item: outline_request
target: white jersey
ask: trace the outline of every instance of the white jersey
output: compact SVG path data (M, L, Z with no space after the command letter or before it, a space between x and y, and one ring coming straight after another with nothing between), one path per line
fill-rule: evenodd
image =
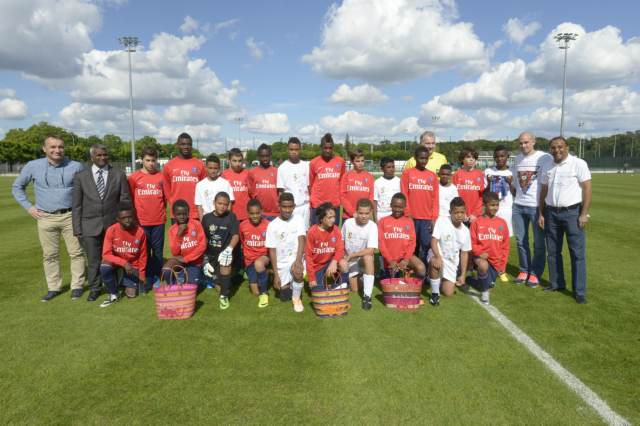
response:
M540 184L539 181L539 172L554 160L549 154L540 151L536 151L526 156L521 153L516 156L515 162L511 169L513 180L512 184L516 189L516 195L513 202L518 205L532 207L538 207L538 202L537 195Z
M214 209L213 203L216 195L220 192L224 192L228 193L230 197L230 201L234 201L234 196L232 188L228 181L222 177L218 177L216 180L212 180L207 177L196 184L194 205L201 206L204 214L212 212Z
M456 185L450 183L450 185L448 186L439 185L439 217L450 217L450 204L453 199L459 196Z
M349 218L344 223L342 227L342 234L346 253L350 254L358 252L367 248L378 249L378 231L377 224L370 220L369 219L368 223L362 226L357 223L355 218Z
M265 247L276 249L277 260L278 264L290 264L295 261L298 250L298 236L306 236L306 230L303 224L302 219L298 216L293 216L287 221L282 220L279 216L270 222L267 228L265 243Z
M443 258L457 266L459 261L459 254L460 250L465 251L471 251L471 239L469 229L463 224L456 228L453 224L450 218L439 217L437 220L431 237L438 240L438 247Z
M499 209L496 215L504 219L507 223L511 237L513 235L512 222L512 211L513 197L511 192L509 183L507 178L513 177L511 169L499 170L494 167L485 169L485 186L490 191L498 194L499 200Z
M309 194L308 190L309 182L309 163L305 161L301 160L297 163L292 163L288 160L286 160L278 167L276 187L286 192L293 193L295 205L300 206L309 203Z
M382 176L374 181L374 201L376 202L377 212L377 220L390 215L392 213L390 205L392 197L397 193L401 192L400 179L399 177L395 176L391 179L387 179Z

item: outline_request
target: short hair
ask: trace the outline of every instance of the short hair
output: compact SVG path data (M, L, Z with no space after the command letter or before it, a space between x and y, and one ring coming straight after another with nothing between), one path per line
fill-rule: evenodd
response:
M300 146L301 146L301 141L296 137L290 137L287 143L288 145L291 144L296 144Z
M453 170L451 165L448 163L444 163L446 164L441 165L439 169L440 170L447 170L451 171Z
M128 211L132 211L134 210L133 205L129 202L119 202L117 208L117 212Z
M238 148L233 148L228 151L227 157L230 159L234 157L238 157L243 158L243 156L242 151Z
M331 134L330 133L326 133L321 139L320 144L321 146L326 143L331 143L329 144L334 145L334 142Z
M418 145L414 151L414 156L416 160L421 153L425 153L429 154L429 153L428 149L424 146L422 145Z
M397 193L395 193L392 198L391 201L392 202L397 199L402 200L406 205L406 197L403 193L399 192Z
M478 153L474 147L470 146L465 146L467 147L463 147L458 156L459 161L462 162L466 157L471 156L475 159L477 160L478 158Z
M436 137L434 132L430 131L424 131L420 136L420 141L421 143L423 139L429 137L429 138L433 138L435 142Z
M64 142L64 141L59 135L55 134L49 134L44 137L42 142L42 146L45 146L48 139L53 139Z
M251 207L257 207L262 210L262 206L259 200L254 198L255 199L250 199L247 204L247 210L248 212Z
M156 158L158 157L158 153L156 149L151 147L146 147L142 149L141 154L141 158L143 158L146 156L150 156Z
M562 136L555 136L557 137L553 137L549 142L549 147L554 141L559 140L563 141L565 145L568 145L568 143L566 139Z
M259 152L265 150L269 152L267 153L271 154L272 151L270 146L265 143L262 143L257 149L258 154Z
M529 131L524 131L519 134L518 139L519 139L524 136L530 136L530 137L534 142L536 141L536 137L533 132Z
M450 204L450 208L451 210L456 207L466 207L464 199L460 197L455 197L451 200Z
M184 132L178 136L176 143L177 143L182 139L186 139L193 143L193 139L192 138L188 133Z
M494 148L494 156L497 152L504 151L509 152L509 149L504 145L500 144Z
M335 209L332 203L329 202L325 202L320 205L316 208L316 215L319 222L323 220L331 209L335 212Z
M485 193L484 191L482 198L483 204L487 204L492 201L499 202L499 198L497 193L490 191L486 191Z
M364 157L364 152L360 149L356 149L349 154L351 162L353 162L355 159L360 157Z
M279 196L279 203L281 203L287 201L295 202L293 194L289 192L282 192Z
M107 148L105 145L101 144L94 144L90 146L89 152L90 156L93 156L96 150L103 150L107 152L108 152Z
M388 164L393 162L395 166L395 161L393 158L385 156L380 159L380 167L382 168L386 166Z
M179 199L175 201L172 206L172 212L175 214L178 208L185 208L189 213L189 204L183 199Z
M217 201L218 198L226 198L229 202L230 200L230 196L227 192L223 191L221 191L217 193L214 198L214 201Z
M205 161L205 165L206 164L211 162L219 165L221 164L220 158L217 155L213 154L212 154L208 156L207 156Z
M362 198L358 200L356 206L356 210L361 207L367 207L371 209L373 209L373 203L367 198Z

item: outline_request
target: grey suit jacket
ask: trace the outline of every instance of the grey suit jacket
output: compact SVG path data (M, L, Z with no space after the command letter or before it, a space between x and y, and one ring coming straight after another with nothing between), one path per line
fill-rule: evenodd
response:
M74 180L72 212L73 234L90 237L99 235L115 222L118 204L122 202L131 202L128 183L125 173L108 165L108 176L104 200L100 198L90 166L75 175Z

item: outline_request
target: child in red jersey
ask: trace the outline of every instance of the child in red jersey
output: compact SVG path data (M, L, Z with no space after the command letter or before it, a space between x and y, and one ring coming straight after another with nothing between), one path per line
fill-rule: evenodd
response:
M247 204L249 200L248 186L249 172L243 166L243 155L239 148L234 148L229 150L228 157L230 168L223 171L221 176L228 181L231 186L234 198L232 207L232 211L236 216L238 221L244 221L247 217Z
M346 166L345 160L333 153L334 142L330 133L326 133L321 140L321 155L316 157L309 162L309 187L311 214L311 224L317 224L318 220L314 210L322 204L327 202L331 203L336 211L339 211L340 203L340 185L342 177L345 172Z
M465 202L467 214L467 222L472 223L482 214L483 201L482 197L485 187L485 182L484 173L480 170L475 168L478 157L478 152L472 147L465 147L460 152L459 157L462 167L455 172L453 176L453 183L456 187L459 195Z
M413 271L417 278L423 279L426 273L426 269L425 265L414 253L416 242L416 235L413 220L405 216L406 198L404 194L400 193L396 193L392 198L391 203L392 214L381 219L378 224L379 251L384 260L384 265L387 270L385 276L396 276L398 272Z
M127 297L132 298L136 296L136 287L145 280L145 270L147 262L147 248L145 232L136 222L133 207L128 204L121 204L118 208L116 219L117 223L110 226L105 233L100 270L102 280L107 288L109 296L99 307L106 307L114 303L118 300L117 280L116 275L117 269L122 268L124 273L122 279Z
M324 279L327 275L331 277L335 276L339 273L342 277L334 288L347 288L348 278L348 266L347 262L344 258L344 245L340 229L335 225L336 217L336 211L331 203L324 203L317 207L317 218L319 223L311 227L308 232L305 249L305 258L309 280L309 286L313 292L313 289L324 290Z
M129 176L128 181L138 223L144 230L147 241L147 263L146 267L147 279L147 289L159 280L163 260L164 238L167 200L169 196L167 183L163 174L158 172L157 165L157 150L147 147L142 150L142 162L143 168Z
M263 308L268 306L268 273L266 269L269 264L268 250L265 245L267 228L270 222L262 217L262 209L260 203L257 199L253 199L248 202L247 209L249 219L241 223L239 227L239 233L243 256L244 264L251 290L254 295L258 296L258 307Z
M205 166L201 160L192 157L192 139L190 135L185 132L179 135L176 145L178 151L178 155L167 162L163 167L163 171L169 190L169 200L171 204L180 199L185 200L188 204L191 218L198 219L198 212L194 204L196 184L207 176Z
M271 221L277 217L279 213L278 203L277 178L277 169L271 165L271 147L265 144L261 144L258 148L257 154L259 165L249 171L248 185L250 198L259 200L262 207L264 216L267 220Z
M372 174L364 170L364 154L362 150L358 149L350 154L350 160L354 168L343 175L341 183L341 199L343 210L343 219L354 217L356 210L356 205L360 199L366 199L373 200L374 192L374 179Z
M200 273L203 261L203 255L206 249L206 239L201 223L196 219L190 218L189 204L184 200L176 200L172 206L172 212L176 222L170 227L168 236L169 240L170 250L172 257L167 260L162 269L161 276L164 282L169 283L173 283L172 270L174 266L181 266L185 268L187 272L189 283L199 284L200 278Z
M429 156L429 151L425 146L421 145L416 148L414 155L416 162L415 168L406 169L401 176L401 191L406 197L407 201L406 214L412 217L416 233L417 247L416 253L420 258L424 264L427 264L427 257L431 242L432 233L435 222L439 214L439 183L437 175L426 168Z
M505 272L509 251L509 232L507 224L502 218L496 216L499 206L499 196L493 192L486 192L483 196L483 201L485 213L474 221L470 226L472 249L473 263L478 272L477 284L481 294L481 302L489 305L489 291L498 276Z

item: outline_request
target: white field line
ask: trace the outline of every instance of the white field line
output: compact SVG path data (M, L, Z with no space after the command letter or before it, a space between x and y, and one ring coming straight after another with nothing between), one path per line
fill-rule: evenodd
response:
M566 369L517 326L497 309L494 306L481 304L478 297L470 294L469 296L479 304L519 342L532 354L539 360L564 383L572 390L586 403L595 410L604 421L609 425L630 425L630 422L611 409L607 403L579 379Z

